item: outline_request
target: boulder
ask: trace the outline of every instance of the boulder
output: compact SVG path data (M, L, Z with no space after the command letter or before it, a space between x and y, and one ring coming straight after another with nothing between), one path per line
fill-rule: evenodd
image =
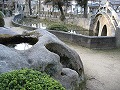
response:
M27 37L27 38L30 37L36 38L38 39L34 45L30 48L26 50L17 50L13 47L9 47L9 45L8 44L2 45L4 44L0 44L0 73L8 72L14 70L24 68L30 68L45 72L50 75L55 79L59 81L66 89L67 90L78 90L81 88L79 87L80 83L84 80L84 74L83 65L79 56L75 51L69 48L66 44L59 40L56 36L45 30L41 29L38 29L34 31L31 31L35 33L28 32L30 31L25 32L21 35L20 36L19 41L21 40L20 38L22 38L22 41L24 41L23 39ZM13 37L17 36L18 34L14 32L14 34L11 34L10 30L8 30L7 34L13 35ZM4 28L0 28L0 32L4 32ZM8 41L7 43L9 43Z

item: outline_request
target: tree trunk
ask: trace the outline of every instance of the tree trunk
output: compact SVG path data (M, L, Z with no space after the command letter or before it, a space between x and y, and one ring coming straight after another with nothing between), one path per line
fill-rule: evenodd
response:
M38 16L40 16L41 10L41 0L39 0L39 7L38 12Z
M30 15L32 15L31 3L31 0L29 0L29 7Z
M4 0L3 1L2 7L2 11L5 15L4 10Z
M87 11L88 8L87 5L87 1L84 5L84 17L87 18L88 17L87 13L88 9Z
M66 3L65 14L67 14L68 6L68 0L66 0Z
M76 0L79 5L82 6L83 6L84 10L84 17L87 18L87 11L88 7L87 6L88 0Z
M65 16L63 10L61 3L62 2L58 2L58 8L59 8L61 13L60 20L63 21L65 20Z

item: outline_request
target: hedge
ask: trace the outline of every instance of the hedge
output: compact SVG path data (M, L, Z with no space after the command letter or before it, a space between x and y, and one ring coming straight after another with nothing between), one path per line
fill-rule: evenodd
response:
M30 69L22 69L20 70L16 70L14 71L1 74L0 75L0 90L65 90L64 86L63 88L62 86L59 82L55 80L48 75L44 73L41 73L41 72Z

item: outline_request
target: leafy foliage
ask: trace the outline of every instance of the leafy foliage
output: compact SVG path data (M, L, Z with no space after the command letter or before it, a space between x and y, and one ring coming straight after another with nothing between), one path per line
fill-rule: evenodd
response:
M0 17L0 27L4 27L5 24L4 19Z
M24 69L20 70L16 70L11 72L3 73L5 74L0 74L0 90L65 90L64 86L63 88L62 86L59 82L55 80L48 75L44 73L41 73L41 72L29 69Z
M51 24L49 27L48 25L48 29L53 30L63 31L67 32L68 30L68 29L65 25L61 24Z
M0 10L0 27L4 27L5 23L3 17L4 19L4 15Z
M44 3L47 4L47 3L52 2L54 7L54 5L57 5L59 10L60 10L61 13L60 20L63 21L65 20L65 15L62 7L65 1L63 0L45 0Z
M0 12L0 17L2 18L6 17L5 16L1 10Z

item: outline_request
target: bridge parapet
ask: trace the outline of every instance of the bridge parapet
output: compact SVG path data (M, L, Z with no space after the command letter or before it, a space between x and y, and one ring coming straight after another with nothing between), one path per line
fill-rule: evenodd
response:
M115 26L116 27L118 27L120 24L120 18L117 12L116 13L112 6L109 2L106 2L106 4L99 7L101 8L98 9L98 13L97 11L96 15L102 13L107 13L105 14L109 16L111 21Z
M120 18L113 8L111 7L113 6L108 4L110 3L106 3L105 5L100 6L100 8L99 8L97 13L96 14L93 18L91 18L90 30L94 30L93 31L95 34L95 36L115 36L115 32L118 26L119 28L120 26Z

